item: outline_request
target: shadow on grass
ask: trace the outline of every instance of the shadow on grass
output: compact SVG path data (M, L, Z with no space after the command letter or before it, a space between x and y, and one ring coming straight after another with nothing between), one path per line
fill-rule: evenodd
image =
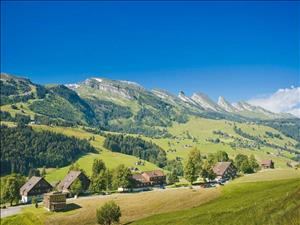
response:
M65 208L61 210L58 211L60 212L66 212L74 210L81 208L83 208L79 205L74 203L71 203L67 204Z

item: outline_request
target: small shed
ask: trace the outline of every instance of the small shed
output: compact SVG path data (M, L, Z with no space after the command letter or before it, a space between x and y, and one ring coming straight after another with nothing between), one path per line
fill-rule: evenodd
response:
M274 167L274 162L271 160L262 160L261 163L261 167L265 169L269 169L269 168L273 169Z
M44 204L45 208L49 210L50 211L56 211L63 210L66 206L66 194L61 192L51 192L44 195Z

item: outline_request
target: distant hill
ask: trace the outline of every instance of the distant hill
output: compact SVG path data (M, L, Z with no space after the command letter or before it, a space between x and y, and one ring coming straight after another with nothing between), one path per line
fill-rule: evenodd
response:
M164 90L159 89L149 90L134 82L93 77L81 82L75 84L57 85L47 85L45 86L32 83L29 79L22 78L2 73L1 76L1 110L10 113L14 116L16 113L30 116L32 120L42 124L56 124L69 126L76 125L80 125L98 128L102 130L127 133L140 134L153 137L168 137L171 135L166 131L174 122L179 123L187 123L189 116L194 116L218 120L221 119L240 122L256 122L264 123L271 120L283 120L298 121L300 120L289 114L277 114L245 102L239 102L235 104L229 103L224 97L220 97L218 103L216 103L203 93L196 93L189 97L181 91L178 96L171 94Z

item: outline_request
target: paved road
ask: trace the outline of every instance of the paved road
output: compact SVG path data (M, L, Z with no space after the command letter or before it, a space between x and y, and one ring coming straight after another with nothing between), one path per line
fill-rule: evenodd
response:
M31 206L31 204L27 205L24 205L9 207L5 209L0 209L1 210L0 212L1 218L2 218L16 214L20 213L22 208L25 207Z

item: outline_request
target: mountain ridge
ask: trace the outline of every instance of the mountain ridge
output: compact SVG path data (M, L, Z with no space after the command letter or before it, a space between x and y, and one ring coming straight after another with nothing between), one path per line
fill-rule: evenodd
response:
M135 82L115 80L97 77L92 77L77 83L61 85L40 85L32 83L30 80L8 75L9 74L1 74L1 85L4 96L1 96L1 104L3 109L31 116L31 119L39 118L38 122L47 120L50 124L54 122L59 124L63 121L68 124L75 124L94 127L109 131L142 134L146 134L152 136L157 136L170 135L166 132L166 128L171 126L175 122L180 123L184 123L188 121L189 116L196 116L211 119L224 119L233 121L254 122L263 119L271 120L285 118L294 118L289 115L277 114L268 111L260 107L250 105L250 103L240 102L236 105L229 103L225 98L221 97L217 103L212 100L205 94L198 92L189 97L181 90L177 96L165 90L159 89L148 90ZM18 104L24 109L11 109L10 104ZM17 88L12 88L15 83Z

